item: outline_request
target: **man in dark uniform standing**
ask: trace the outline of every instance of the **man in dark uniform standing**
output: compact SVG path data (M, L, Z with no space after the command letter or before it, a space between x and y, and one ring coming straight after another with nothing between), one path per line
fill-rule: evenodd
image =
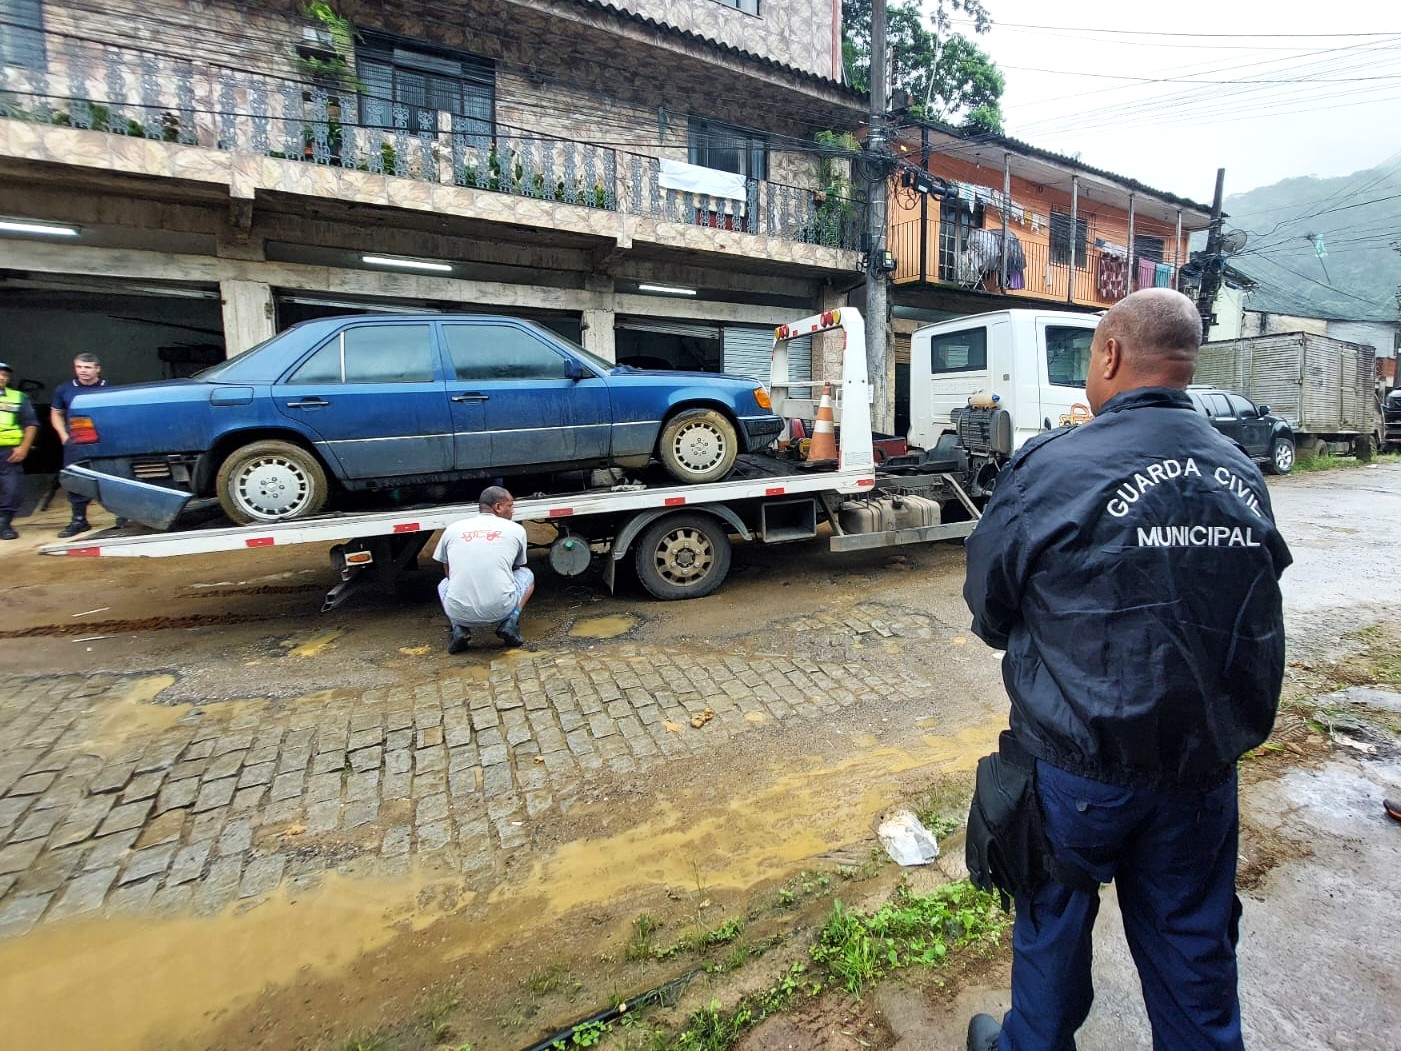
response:
M1244 451L1215 431L1183 392L1194 373L1202 323L1192 301L1170 289L1147 289L1125 298L1102 318L1092 343L1087 390L1093 421L1033 438L1013 457L967 547L966 597L977 636L1005 653L1002 672L1011 702L1011 733L1036 760L1037 789L1048 844L1056 860L1115 886L1157 1048L1199 1051L1243 1048L1235 961L1240 904L1235 894L1238 824L1236 762L1266 738L1273 724L1284 667L1284 632L1278 579L1292 558L1276 527L1263 477ZM1011 1009L1001 1021L979 1014L970 1022L967 1047L981 1051L1058 1051L1070 1047L1092 1004L1091 937L1099 895L1051 880L1015 900Z
M0 362L0 540L15 540L19 535L12 525L13 516L18 510L22 493L23 465L37 434L38 420L32 404L23 392L8 387L13 372L8 364Z
M64 382L55 389L51 406L50 421L63 446L64 466L68 466L81 456L81 451L71 443L67 421L72 400L78 393L106 386L106 381L101 378L101 365L97 356L91 353L79 353L73 360L74 378ZM90 529L86 514L89 501L87 497L70 492L68 496L71 510L71 520L57 535L61 538L70 538Z

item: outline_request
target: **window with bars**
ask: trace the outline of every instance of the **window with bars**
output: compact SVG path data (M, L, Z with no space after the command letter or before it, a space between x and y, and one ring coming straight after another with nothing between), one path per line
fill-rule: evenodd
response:
M0 64L36 69L44 69L46 59L41 0L0 0Z
M1143 258L1150 259L1156 262L1164 262L1164 256L1165 242L1163 238L1143 235L1134 235L1133 252L1135 258Z
M938 281L958 282L960 257L973 230L982 228L982 213L971 210L960 200L943 200L940 205L938 269Z
M767 175L767 142L764 137L735 127L692 116L688 120L688 144L689 162L696 165L739 174L752 179L765 179Z
M1073 223L1070 215L1052 211L1050 217L1050 258L1053 265L1073 265L1078 268L1084 268L1087 264L1088 220L1076 218Z
M490 60L464 53L417 46L403 46L395 40L367 33L358 52L358 72L361 83L361 122L368 127L402 128L412 133L438 133L438 113L448 112L454 132L464 132L483 144L494 138L495 66Z

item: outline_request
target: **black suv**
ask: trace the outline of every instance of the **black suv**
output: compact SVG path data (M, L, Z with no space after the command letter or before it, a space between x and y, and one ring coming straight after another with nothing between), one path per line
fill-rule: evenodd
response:
M1206 385L1191 385L1186 390L1197 409L1205 415L1217 430L1243 447L1249 455L1271 473L1286 474L1291 470L1296 456L1292 429L1286 421L1270 413L1269 405L1257 405L1238 393Z

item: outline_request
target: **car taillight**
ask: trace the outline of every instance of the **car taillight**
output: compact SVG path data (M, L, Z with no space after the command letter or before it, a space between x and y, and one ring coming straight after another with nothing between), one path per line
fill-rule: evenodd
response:
M69 439L72 444L91 444L99 441L98 432L93 422L89 417L81 416L70 416L68 420Z
M769 393L766 388L761 386L754 390L754 396L756 401L760 408L767 410L772 410L772 405Z

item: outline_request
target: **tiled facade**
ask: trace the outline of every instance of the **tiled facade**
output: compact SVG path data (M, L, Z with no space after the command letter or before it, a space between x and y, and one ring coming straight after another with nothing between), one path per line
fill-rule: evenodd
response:
M832 77L837 8L814 0L765 2L757 15L717 0L682 3L525 0L403 4L341 0L332 5L352 31L343 39L296 1L52 0L26 39L31 51L0 60L0 188L8 215L81 227L74 242L0 238L0 269L24 270L39 292L106 281L183 283L218 295L225 346L232 354L270 335L288 298L354 294L370 302L510 312L530 307L572 323L590 349L612 357L614 320L623 314L764 327L819 308L830 283L849 285L858 263L858 210L824 202L811 144L817 131L854 128L864 104ZM740 172L742 192L670 186L662 162L693 162L700 120L763 143L763 170ZM405 257L448 260L451 278L367 272L361 254L390 251ZM698 294L685 301L638 294L649 280L689 286ZM394 80L374 81L370 60L392 67Z

